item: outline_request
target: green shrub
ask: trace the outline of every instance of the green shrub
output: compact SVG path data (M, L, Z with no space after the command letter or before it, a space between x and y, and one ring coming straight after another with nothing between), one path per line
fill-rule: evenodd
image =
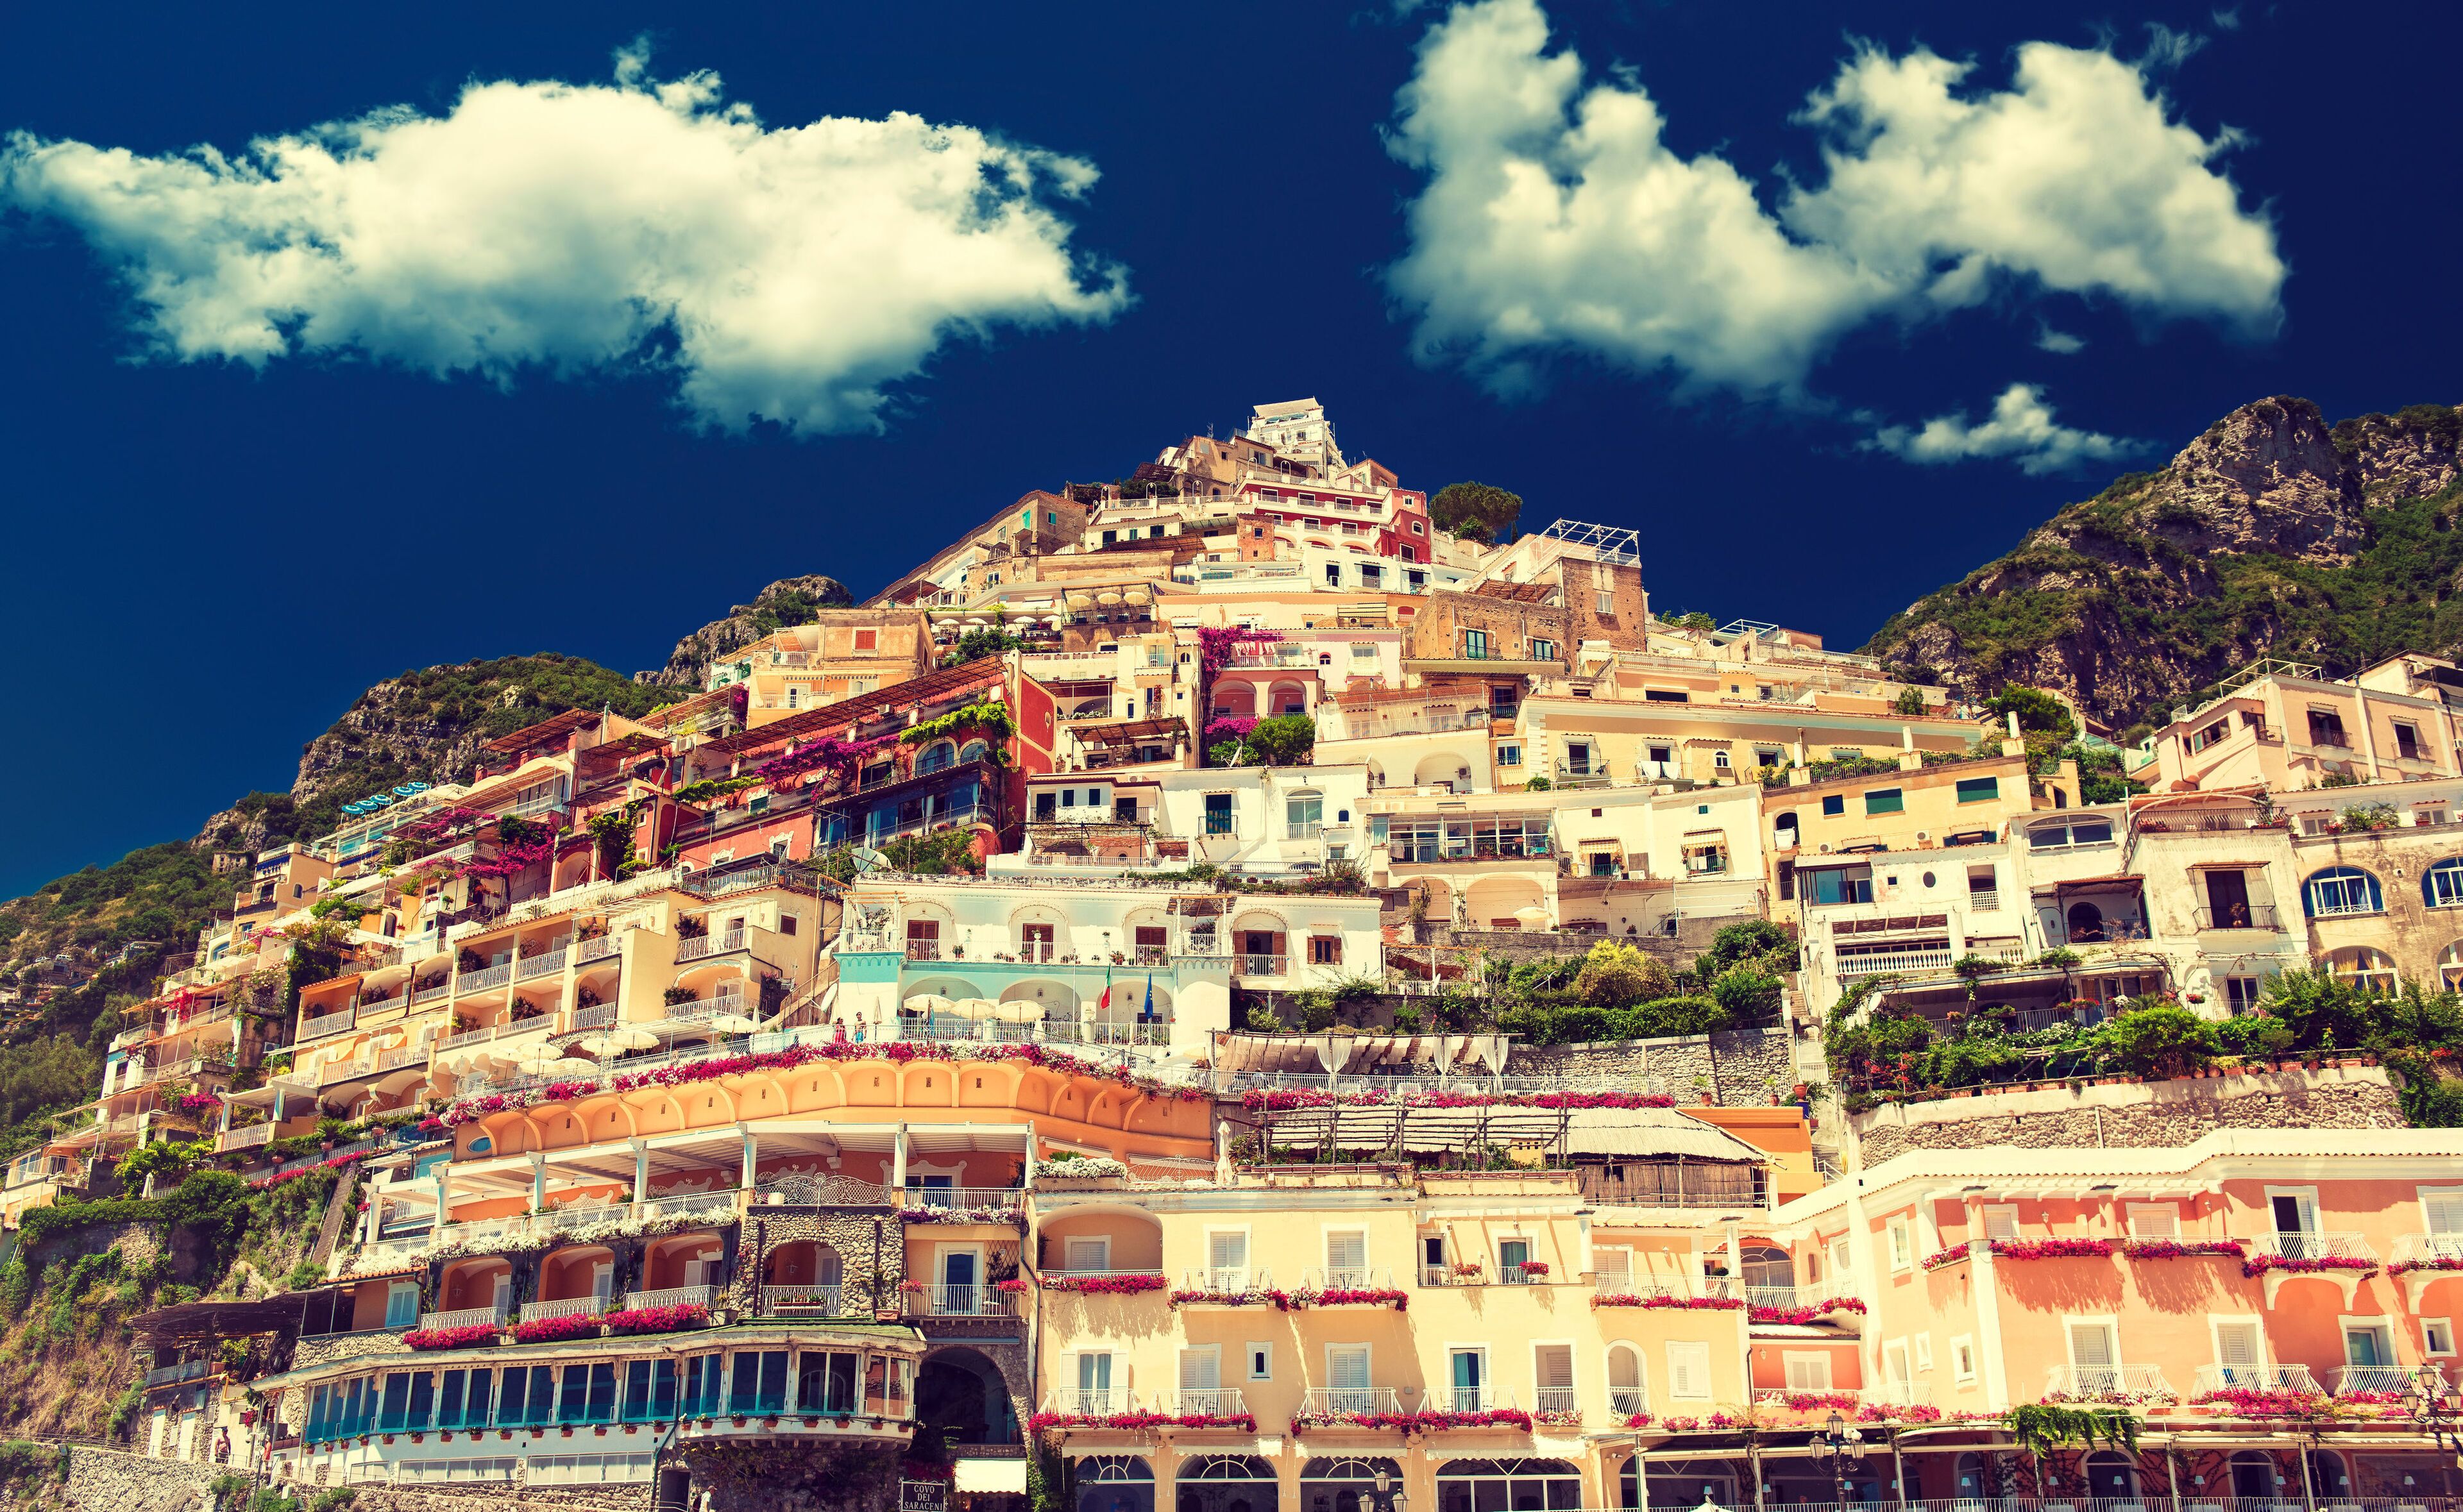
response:
M0 1313L11 1318L22 1316L31 1298L33 1286L33 1277L22 1257L12 1256L5 1265L0 1265Z
M1572 985L1573 995L1588 1006L1620 1008L1669 995L1675 987L1669 969L1636 947L1602 940L1587 954Z
M1777 978L1750 965L1739 965L1729 969L1711 983L1709 993L1735 1021L1752 1021L1766 1018L1777 1012L1781 1004L1782 984Z
M1620 1016L1618 1037L1631 1039L1662 1038L1711 1033L1729 1027L1733 1022L1728 1010L1712 998L1698 996L1674 996L1639 1004Z
M2099 1036L2110 1064L2123 1070L2150 1079L2165 1079L2186 1075L2212 1065L2217 1042L2211 1026L2187 1008L2165 1004L2130 1010L2105 1023Z

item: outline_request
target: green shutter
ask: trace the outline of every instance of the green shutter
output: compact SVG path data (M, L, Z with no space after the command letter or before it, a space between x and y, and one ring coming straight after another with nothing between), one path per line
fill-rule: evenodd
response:
M1904 811L1903 789L1895 788L1868 790L1864 795L1864 813L1871 815Z
M1998 796L1997 777L1987 777L1961 779L1956 784L1956 801L1961 804L1996 801Z

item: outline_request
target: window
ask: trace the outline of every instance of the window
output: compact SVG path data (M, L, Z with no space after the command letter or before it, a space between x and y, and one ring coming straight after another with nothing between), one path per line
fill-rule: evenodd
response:
M1078 1409L1081 1412L1101 1412L1109 1410L1112 1372L1112 1355L1107 1351L1085 1352L1079 1355L1077 1374Z
M1821 801L1821 812L1826 816L1842 816L1845 810L1845 797L1842 794L1824 795Z
M2303 885L2304 911L2313 918L2382 913L2383 899L2379 883L2373 875L2357 868L2331 867L2313 874Z
M1864 811L1867 816L1904 811L1904 791L1899 788L1867 790L1864 795Z
M2169 1203L2132 1203L2127 1206L2127 1220L2130 1237L2137 1239L2176 1239L2180 1232L2178 1207Z
M2309 745L2321 746L2349 747L2339 712L2312 709L2307 711L2307 723L2310 736Z
M2261 978L2233 975L2224 980L2228 1007L2233 1014L2240 1016L2256 1012L2262 984Z
M1495 749L1496 764L1501 767L1518 767L1522 760L1520 746L1515 744L1501 744Z
M1263 1381L1272 1379L1272 1358L1273 1347L1270 1342L1252 1342L1246 1346L1248 1364L1248 1380Z
M2217 1375L2224 1386L2265 1386L2268 1372L2264 1371L2258 1324L2255 1318L2215 1318L2212 1323Z
M1205 796L1205 832L1210 835L1228 835L1234 832L1233 824L1232 794L1217 793Z
M1971 1336L1961 1335L1951 1339L1950 1349L1954 1377L1959 1383L1973 1383L1976 1374L1973 1344Z
M2431 908L2463 906L2463 858L2450 858L2436 862L2424 871L2422 880L2424 902Z
M1326 965L1340 964L1342 959L1341 939L1338 936L1311 936L1309 942L1309 960L1312 964Z
M2015 1205L1992 1205L1982 1208L1982 1219L1985 1236L1988 1240L2006 1240L2017 1238L2019 1234L2018 1210Z
M1929 1332L1913 1335L1915 1369L1918 1372L1930 1372L1934 1368L1931 1337Z
M2433 1356L2451 1355L2455 1352L2451 1320L2423 1318L2421 1322L2423 1353Z
M854 632L854 649L860 653L878 650L878 631L871 629L859 629Z
M1886 1224L1890 1264L1893 1271L1907 1270L1913 1266L1912 1231L1905 1219L1893 1219Z
M1707 1342L1670 1342L1667 1347L1669 1394L1673 1399L1708 1401L1711 1396L1710 1364L1711 1347Z
M1066 1238L1064 1248L1064 1266L1069 1272L1089 1271L1101 1271L1109 1269L1109 1237L1073 1237Z
M2028 831L2029 850L2040 852L2080 846L2108 844L2112 841L2111 824L2107 819L2083 817L2037 825Z
M1872 874L1869 865L1832 867L1805 867L1798 870L1799 888L1805 903L1816 906L1870 903L1873 899Z
M2416 727L2407 723L2394 723L2392 727L2396 742L2398 758L2405 760L2421 760L2421 745Z
M1786 1351L1783 1355L1786 1387L1793 1392L1821 1392L1830 1390L1832 1383L1831 1359L1828 1351Z
M388 1287L385 1328L389 1329L410 1328L417 1324L419 1313L420 1286L415 1283L395 1282Z
M1322 832L1322 797L1316 793L1293 794L1287 801L1287 840L1303 840L1319 838Z
M1464 635L1464 654L1466 659L1486 659L1489 655L1489 638L1486 632L1477 630L1465 630Z
M1723 749L1714 751L1712 763L1714 769L1724 771L1732 769L1732 763L1730 753Z
M1529 656L1532 660L1554 660L1557 654L1555 645L1552 639L1542 638L1532 638L1529 642Z
M2073 1390L2080 1394L2091 1396L2119 1390L2122 1376L2113 1325L2107 1321L2071 1321L2066 1328L2072 1370L2074 1373Z
M1997 801L1998 793L1997 777L1988 776L1958 780L1955 786L1956 802L1961 805Z

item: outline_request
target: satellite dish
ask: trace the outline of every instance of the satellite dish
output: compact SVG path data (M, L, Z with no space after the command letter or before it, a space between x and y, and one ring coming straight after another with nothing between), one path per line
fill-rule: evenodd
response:
M889 860L883 853L867 847L857 847L852 853L859 871L868 873L885 866Z

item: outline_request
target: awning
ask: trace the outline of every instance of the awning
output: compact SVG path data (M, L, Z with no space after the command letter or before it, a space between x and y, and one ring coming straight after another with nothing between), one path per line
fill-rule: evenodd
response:
M2133 875L2114 875L2099 877L2075 879L2057 882L2053 890L2057 896L2073 896L2083 893L2135 892L2143 889L2143 878Z
M953 1460L953 1490L960 1492L984 1492L1022 1494L1027 1490L1025 1458L959 1458Z

